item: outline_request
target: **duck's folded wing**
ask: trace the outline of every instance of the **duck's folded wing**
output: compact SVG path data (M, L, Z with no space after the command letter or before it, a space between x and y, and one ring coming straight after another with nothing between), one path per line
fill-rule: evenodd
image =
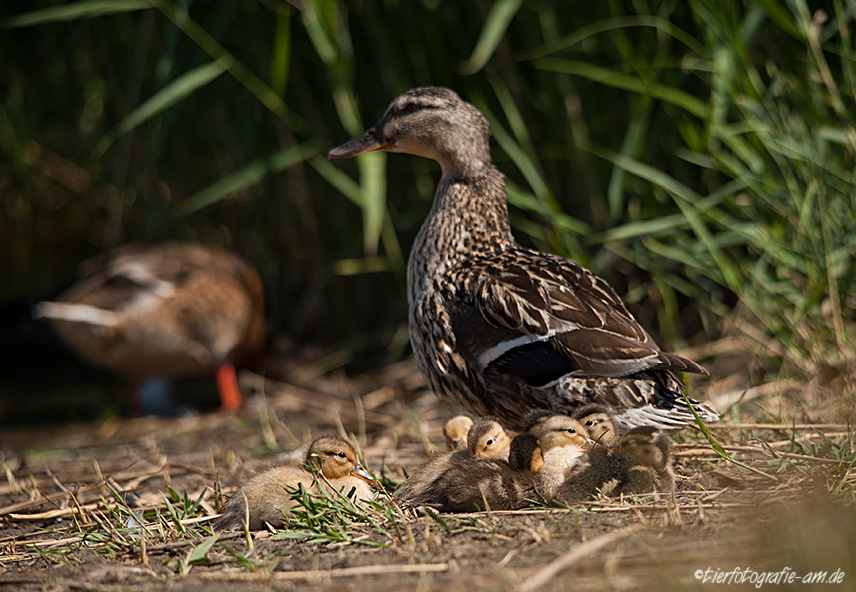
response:
M516 375L531 385L542 385L566 375L620 377L652 369L706 373L702 367L691 361L660 351L652 339L627 310L612 288L601 279L571 261L526 250L524 256L504 255L489 259L479 259L457 271L455 306L451 307L451 320L457 340L475 358L481 368Z

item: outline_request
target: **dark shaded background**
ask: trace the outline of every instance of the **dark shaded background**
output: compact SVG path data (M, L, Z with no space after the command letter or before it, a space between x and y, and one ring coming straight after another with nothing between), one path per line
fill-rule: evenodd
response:
M227 246L256 263L265 281L270 330L298 343L347 350L351 372L409 356L402 333L406 320L403 261L431 201L439 170L433 161L391 154L372 175L350 160L325 167L322 154L377 121L394 95L415 85L448 85L485 112L498 138L493 157L512 182L513 224L522 243L574 257L609 280L666 350L711 339L739 300L759 319L762 332L800 350L795 328L806 319L816 319L811 340L841 348L843 331L822 313L825 301L845 319L852 318L853 245L852 146L845 140L816 145L818 126L841 130L852 124L852 68L839 31L853 15L828 7L813 46L810 27L819 14L765 3L680 2L609 3L425 0L420 2L308 0L302 2L210 1L114 5L112 13L90 17L97 2L70 3L87 15L57 14L51 1L6 3L0 10L0 280L0 423L83 417L117 411L119 382L76 363L44 327L29 318L29 306L71 284L78 263L124 242L186 239ZM229 70L184 96L176 96L169 83L212 62L212 56L229 61ZM692 214L672 190L651 178L657 171L699 197L722 192L722 198L693 225ZM255 163L269 172L259 180L239 179L235 188L200 209L195 197ZM174 99L102 150L99 143L152 97ZM382 178L388 186L360 205L344 196L336 171L368 187ZM777 133L800 143L817 161L775 153ZM801 200L825 173L836 179L812 206ZM284 150L299 150L300 158L282 171L269 159ZM630 174L616 163L615 153L646 166L649 174ZM837 84L842 108L838 110L822 64ZM382 228L365 222L381 211ZM694 113L683 103L693 100L703 107ZM769 123L769 138L757 121Z

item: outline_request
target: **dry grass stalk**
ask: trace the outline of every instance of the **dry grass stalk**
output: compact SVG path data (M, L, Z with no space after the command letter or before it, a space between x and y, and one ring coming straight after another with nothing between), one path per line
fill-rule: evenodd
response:
M558 558L540 568L533 574L527 577L525 582L518 587L519 592L531 592L540 589L563 570L568 568L585 558L616 542L644 529L643 525L636 524L596 537L575 547Z

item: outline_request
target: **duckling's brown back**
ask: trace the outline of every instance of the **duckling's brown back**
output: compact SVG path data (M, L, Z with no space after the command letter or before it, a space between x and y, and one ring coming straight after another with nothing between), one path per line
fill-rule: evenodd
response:
M485 511L487 505L492 510L508 510L519 509L531 504L536 498L534 490L534 478L531 472L512 470L508 463L499 459L475 459L468 456L451 466L422 492L416 502L434 507L445 512Z
M224 509L224 513L214 524L215 530L241 530L249 512L249 530L257 530L265 528L265 522L276 528L283 526L283 512L280 508L295 505L286 487L295 488L302 484L307 490L313 488L313 476L300 465L290 464L270 467L256 474L248 480L231 496Z

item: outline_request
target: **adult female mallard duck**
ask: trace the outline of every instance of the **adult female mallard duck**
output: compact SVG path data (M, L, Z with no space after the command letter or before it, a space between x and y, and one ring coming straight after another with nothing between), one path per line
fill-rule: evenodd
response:
M663 429L679 429L695 422L683 398L684 386L677 372L707 373L698 363L661 351L605 281L568 259L518 246L510 230L503 175L491 164L489 124L478 110L447 88L426 87L409 90L394 100L378 124L359 137L329 151L328 158L347 158L375 150L413 154L437 160L443 170L432 208L413 245L408 264L409 329L416 363L431 389L480 415L494 415L516 424L532 409L550 409L564 414L593 401L611 409L621 426L653 425ZM697 413L708 422L719 417L712 409L694 402Z
M190 242L169 242L155 245L130 244L119 248L108 256L91 259L80 266L83 278L52 302L40 302L34 309L34 316L49 319L63 340L87 362L113 371L136 381L148 376L179 377L215 373L223 411L234 411L240 406L241 397L236 380L234 363L247 363L262 353L265 345L263 286L257 271L239 256L218 248ZM135 389L132 393L131 412L140 413L140 403Z

